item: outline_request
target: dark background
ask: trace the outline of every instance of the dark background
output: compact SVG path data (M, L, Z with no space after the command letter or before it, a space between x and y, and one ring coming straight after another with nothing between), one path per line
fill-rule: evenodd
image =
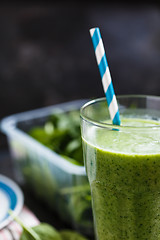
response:
M98 1L94 3L90 1L86 3L82 2L64 2L66 1L49 2L20 3L0 4L0 119L8 115L75 99L86 98L93 98L105 95L104 94L89 32L89 28L97 26L100 28L116 94L141 94L160 95L160 6L154 2L150 3L132 3L128 4L121 2L120 4L115 2L111 3ZM3 134L1 136L0 149L6 147Z

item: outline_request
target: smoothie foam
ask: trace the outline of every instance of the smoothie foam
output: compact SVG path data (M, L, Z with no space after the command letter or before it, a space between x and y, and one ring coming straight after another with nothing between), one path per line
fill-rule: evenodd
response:
M127 126L124 131L122 130L116 131L100 128L102 129L96 131L95 127L88 133L83 141L85 164L91 188L94 210L97 239L100 240L133 240L137 239L146 240L153 240L160 239L160 128L160 123L156 121L137 119L122 119L122 124ZM128 126L137 126L133 130ZM151 130L148 130L148 126L152 126Z

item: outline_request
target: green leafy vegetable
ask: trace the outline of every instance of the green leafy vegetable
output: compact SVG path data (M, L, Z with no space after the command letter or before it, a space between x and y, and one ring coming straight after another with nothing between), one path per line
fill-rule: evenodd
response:
M87 229L91 229L92 227L93 222L90 220L92 220L92 216L91 199L90 187L88 183L84 183L83 185L78 185L70 187L65 187L61 189L60 188L60 193L63 200L66 196L66 199L68 199L68 204L67 206L71 214L73 219L80 224L84 225Z
M23 223L18 217L14 215L12 210L9 210L8 212L13 218L16 222L20 224L23 229L24 234L25 232L25 236L24 240L30 239L31 240L42 240L38 234L31 228L27 226L24 224Z
M16 215L15 217L12 210L9 210L9 213L17 223L19 223L23 229L22 233L20 237L20 240L87 240L85 237L78 233L74 231L68 230L63 230L59 232L52 226L46 223L41 223L36 226L32 227L29 227L24 224Z
M21 235L20 240L33 240L31 239L36 240L62 240L61 236L57 230L53 227L50 225L46 223L40 223L40 224L34 227L30 228L31 229L36 233L39 238L40 239L35 238L34 239L32 235L31 237L29 230L28 232L28 227L26 232L26 229L24 229Z
M86 238L80 234L74 231L66 230L62 230L64 231L60 231L60 234L63 240L87 240L87 238Z
M79 110L69 112L52 114L46 121L43 126L37 126L30 129L29 134L31 136L49 148L61 155L74 164L83 166L82 142L81 141L80 123ZM73 159L73 161L70 160Z

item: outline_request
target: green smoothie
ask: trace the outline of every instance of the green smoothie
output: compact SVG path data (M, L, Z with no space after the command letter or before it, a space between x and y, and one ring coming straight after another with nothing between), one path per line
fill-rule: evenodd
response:
M128 118L130 119L121 119L122 126L127 126L123 132L123 127L119 130L100 128L97 131L96 126L93 126L85 136L85 139L82 135L83 143L84 157L87 173L91 188L93 204L95 225L97 238L99 240L133 240L137 239L144 240L156 240L160 239L160 128L160 122L150 120L136 119Z

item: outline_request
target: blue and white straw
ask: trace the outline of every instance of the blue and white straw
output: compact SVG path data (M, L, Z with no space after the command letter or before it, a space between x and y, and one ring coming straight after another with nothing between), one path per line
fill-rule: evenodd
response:
M92 28L91 30L90 28L90 33L92 40L96 58L100 73L104 90L106 97L110 115L112 122L116 125L120 125L120 119L117 101L116 99L110 73L105 52L103 43L99 28Z

